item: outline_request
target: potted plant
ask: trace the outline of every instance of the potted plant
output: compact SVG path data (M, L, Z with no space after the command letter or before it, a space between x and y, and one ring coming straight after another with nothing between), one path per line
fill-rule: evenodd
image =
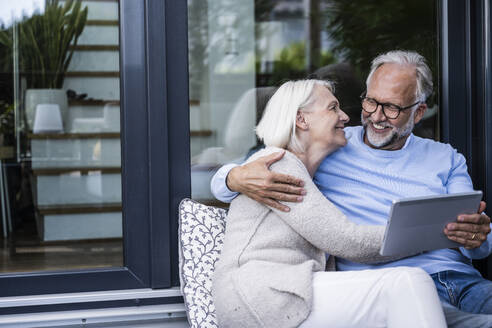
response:
M19 67L21 74L21 78L25 80L27 88L25 96L25 116L28 130L32 130L36 104L45 103L59 104L63 120L66 121L66 114L68 107L66 92L62 90L64 78L72 58L78 39L86 25L88 8L81 9L81 0L68 0L62 5L56 0L47 0L44 13L36 13L30 17L22 20L18 25L17 32L19 60ZM13 54L14 44L13 26L0 33L0 42L11 50L9 54Z

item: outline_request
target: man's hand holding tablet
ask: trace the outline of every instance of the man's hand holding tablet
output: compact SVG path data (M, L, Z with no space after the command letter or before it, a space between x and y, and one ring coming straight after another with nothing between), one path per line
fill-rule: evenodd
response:
M482 197L482 191L476 191L469 193L430 196L400 199L393 202L383 244L380 253L386 255L408 254L444 248L454 248L464 246L469 249L478 247L485 241L490 230L490 218L482 213L485 208L485 203L480 201Z
M458 216L457 221L447 224L444 230L444 234L450 239L461 244L468 249L479 248L485 240L486 242L488 234L491 232L490 223L490 219L484 212L486 208L486 203L481 200L478 212L473 214L463 214Z

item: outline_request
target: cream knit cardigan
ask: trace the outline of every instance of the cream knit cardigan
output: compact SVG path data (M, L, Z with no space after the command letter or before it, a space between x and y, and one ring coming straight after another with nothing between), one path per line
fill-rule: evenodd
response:
M302 203L289 203L290 212L282 212L265 206L241 194L232 201L228 214L224 246L214 273L212 291L220 327L260 327L273 328L296 327L306 319L310 311L312 302L312 272L325 271L325 253L362 263L371 263L387 261L393 258L379 256L379 250L383 239L384 227L355 225L323 195L314 184L303 163L293 154L287 151L282 160L270 166L273 171L295 176L304 180L307 193ZM248 161L282 150L269 146L253 155Z

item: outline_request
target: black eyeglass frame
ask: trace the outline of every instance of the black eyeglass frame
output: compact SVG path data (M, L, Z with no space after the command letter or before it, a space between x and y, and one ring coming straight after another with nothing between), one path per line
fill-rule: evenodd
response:
M373 98L368 97L366 96L366 92L365 92L360 96L362 109L369 114L376 112L378 107L380 106L382 107L382 111L386 118L391 119L397 119L399 116L401 111L414 107L416 105L421 103L423 101L418 101L408 106L404 106L404 107L391 103L382 103ZM376 103L376 107L373 111L369 111L364 108L363 103L366 99L373 101ZM396 107L398 111L396 116L395 117L391 117L387 115L385 110L386 106L392 106Z

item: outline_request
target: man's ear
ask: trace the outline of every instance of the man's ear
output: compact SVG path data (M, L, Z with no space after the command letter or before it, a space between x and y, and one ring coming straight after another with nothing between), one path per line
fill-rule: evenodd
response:
M308 128L308 126L304 113L303 113L300 111L298 111L296 117L296 127L301 130L307 130Z
M416 125L420 120L421 120L428 108L426 103L420 103L414 114L414 121Z

